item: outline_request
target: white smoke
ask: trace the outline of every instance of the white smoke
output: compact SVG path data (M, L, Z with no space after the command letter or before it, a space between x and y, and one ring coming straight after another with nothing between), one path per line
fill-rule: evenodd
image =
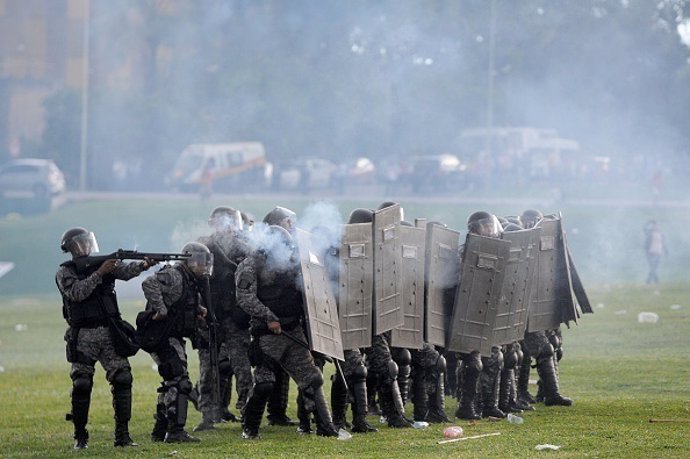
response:
M208 236L211 232L207 222L203 220L192 220L194 221L182 222L178 222L175 227L170 237L170 241L172 245L176 250L180 250L186 243L198 241L200 237Z

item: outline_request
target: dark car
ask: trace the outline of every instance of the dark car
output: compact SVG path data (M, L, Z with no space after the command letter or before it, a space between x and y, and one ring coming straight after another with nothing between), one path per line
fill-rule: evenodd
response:
M413 191L417 192L422 191L442 191L451 190L462 185L462 177L465 167L458 158L457 156L448 154L415 157L413 162L410 175L408 177Z

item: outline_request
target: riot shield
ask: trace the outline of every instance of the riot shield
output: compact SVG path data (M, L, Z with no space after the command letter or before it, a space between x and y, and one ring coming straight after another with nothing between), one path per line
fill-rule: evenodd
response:
M492 339L505 273L506 264L509 257L511 244L509 241L470 234L467 238L463 254L460 281L457 288L449 332L447 350L466 353L478 350L485 357L491 356Z
M317 249L313 246L312 235L304 230L296 229L295 236L300 256L300 262L303 279L303 291L308 339L312 350L340 360L344 360L343 348L339 322L337 305L323 261L317 254Z
M536 251L539 240L540 228L534 228L525 230L504 232L501 239L511 242L509 257L506 264L505 275L494 328L494 333L492 341L493 345L506 344L523 339L527 323L527 313L533 285L533 274L537 263Z
M404 319L402 304L402 257L399 233L401 217L400 206L396 204L374 212L373 222L374 254L374 334L378 335L403 325Z
M389 344L394 347L399 347L411 349L422 349L423 345L424 312L425 248L425 229L409 226L399 226L399 232L402 262L402 295L404 319L403 325L392 330Z
M572 284L573 292L580 308L583 313L592 313L594 312L576 268L567 244L567 237L566 239L566 251L568 259Z
M425 341L437 346L445 347L449 319L452 313L455 293L460 271L458 251L460 233L444 226L433 222L427 224L427 232L425 270L426 274L425 285Z
M343 224L340 254L339 292L338 299L340 326L344 349L352 349L370 347L372 339L373 307L373 275L374 265L373 258L372 223Z
M531 303L529 308L527 332L533 332L558 328L561 323L576 319L575 306L572 295L572 288L567 257L562 230L561 219L556 217L543 219L538 226L541 230L537 252L537 266L534 273L535 277Z

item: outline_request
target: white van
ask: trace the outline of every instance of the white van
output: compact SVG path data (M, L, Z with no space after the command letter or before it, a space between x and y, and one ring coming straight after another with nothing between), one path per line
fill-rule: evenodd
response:
M234 143L202 144L191 144L182 151L168 181L171 186L182 191L195 191L210 181L214 190L219 191L226 191L236 189L253 189L265 187L270 181L272 169L266 158L264 146L258 142L238 142Z

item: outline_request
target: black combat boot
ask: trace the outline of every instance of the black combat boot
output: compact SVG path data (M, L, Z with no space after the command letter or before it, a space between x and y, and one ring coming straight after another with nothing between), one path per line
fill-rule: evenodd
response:
M274 384L274 390L270 395L267 407L268 415L267 417L269 425L285 426L289 426L297 424L293 420L288 417L286 413L289 396L289 381L290 379L286 372L281 368L275 374L276 380Z
M518 373L517 384L517 398L522 401L526 403L537 403L533 396L529 392L529 375L532 368L530 365L530 358L526 353L520 365L520 372Z
M500 379L500 372L493 375L489 374L485 375L481 380L482 396L481 400L482 404L481 412L483 418L493 417L496 418L505 418L507 414L498 408L498 399Z
M512 386L514 382L514 370L511 368L504 368L501 372L498 402L498 408L505 413L519 413L523 411L516 407L512 398Z
M381 403L381 407L383 415L386 419L389 427L398 428L405 428L412 427L412 423L404 417L404 411L399 408L402 405L396 379L382 384L379 395ZM397 403L395 399L400 399Z
M415 368L412 379L412 383L411 392L412 396L411 400L413 404L413 421L427 421L429 409L429 400L424 376L421 372L421 368Z
M466 420L478 420L482 417L476 412L477 386L480 370L476 368L469 370L464 362L460 367L461 375L458 385L460 392L458 395L458 407L455 413L456 418Z
M88 422L88 415L90 406L91 390L92 384L88 378L80 378L74 381L74 385L71 396L72 412L66 416L66 419L72 421L74 425L74 449L84 449L88 448L88 443L89 435L86 426Z
M303 435L307 435L312 433L311 422L311 413L306 409L302 390L301 389L298 391L297 404L297 415L299 422L297 429L296 429L299 434Z
M232 373L225 375L221 375L220 393L221 405L219 408L219 417L221 422L240 422L241 420L233 413L228 408L231 402L232 386Z
M259 438L259 429L266 405L274 386L271 382L256 383L252 390L245 406L242 424L243 429L242 438L247 439L254 439Z
M331 403L333 419L333 423L337 429L346 427L346 418L347 400L348 396L347 389L338 375L335 375L331 387Z
M368 398L367 403L368 411L368 415L374 415L379 416L383 414L377 402L376 397L378 391L379 385L378 377L375 372L371 371L367 371L366 383Z
M379 430L368 424L366 417L368 413L367 404L367 395L366 376L364 373L364 377L360 378L352 382L352 392L353 396L352 409L353 415L352 432L361 433L377 432Z
M537 370L542 383L544 398L544 404L547 406L571 406L573 403L571 399L563 396L559 393L559 383L554 364L554 359L550 357L541 359L537 362Z
M435 383L431 388L431 392L428 393L428 404L429 408L426 420L431 423L448 423L450 421L445 412L445 393L444 374L442 373L437 375Z
M167 412L168 428L164 441L166 443L176 443L199 442L199 439L188 434L184 429L186 423L188 406L188 395L183 393L178 393L176 398L171 404L166 407Z
M331 415L322 386L313 389L313 393L310 395L313 397L314 415L317 427L316 434L320 436L329 437L338 437L338 428L333 423Z
M115 435L114 446L119 447L125 447L129 446L134 447L139 446L130 437L128 429L128 424L131 418L131 386L127 387L113 388L113 403L115 422Z
M154 416L155 423L151 435L151 442L162 442L164 441L167 428L167 420L165 406L162 400L164 399L160 393L158 402L156 406L156 412Z

